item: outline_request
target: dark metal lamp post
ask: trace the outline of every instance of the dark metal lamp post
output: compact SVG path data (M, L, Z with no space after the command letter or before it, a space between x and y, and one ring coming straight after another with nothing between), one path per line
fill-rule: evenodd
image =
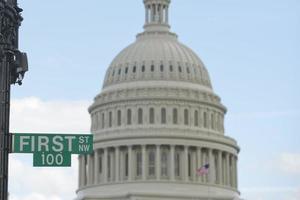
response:
M11 150L10 144L11 140L11 135L9 132L9 124L10 102L10 85L17 83L21 85L25 73L28 69L27 58L26 53L23 53L18 50L18 32L20 24L23 19L21 15L22 9L18 7L17 0L0 0L0 200L8 200L8 167L9 153Z

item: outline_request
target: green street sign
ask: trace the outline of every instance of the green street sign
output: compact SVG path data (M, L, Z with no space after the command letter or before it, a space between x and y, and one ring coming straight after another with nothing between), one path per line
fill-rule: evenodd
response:
M47 152L51 152L55 153L60 152L68 152L71 154L88 154L93 152L93 135L57 134L21 134L15 133L13 139L13 153L26 153Z
M43 152L33 153L33 166L40 167L60 167L65 166L63 167L71 166L71 154L66 152L59 153Z
M13 134L12 145L13 149L12 150L13 153L33 153L33 165L36 166L52 167L57 166L71 166L71 154L89 154L93 152L93 135L89 134L46 134L18 133Z

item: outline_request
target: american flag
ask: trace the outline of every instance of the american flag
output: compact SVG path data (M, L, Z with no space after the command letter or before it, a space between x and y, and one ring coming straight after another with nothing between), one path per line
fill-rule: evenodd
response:
M208 174L209 170L209 164L205 164L205 165L198 169L197 170L197 175L201 176L204 175Z

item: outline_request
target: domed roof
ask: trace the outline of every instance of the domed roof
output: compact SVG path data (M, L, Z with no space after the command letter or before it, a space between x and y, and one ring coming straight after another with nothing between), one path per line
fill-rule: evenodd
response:
M111 85L118 84L126 82L139 81L159 80L166 81L179 81L196 83L209 89L212 89L210 79L207 71L203 63L197 55L189 48L178 41L176 34L170 32L168 22L167 10L156 16L151 16L152 12L150 12L149 16L146 15L146 23L144 26L145 31L137 35L136 41L120 52L111 63L107 71L104 83L104 88ZM146 12L147 14L147 2L151 3L150 1L144 1L146 4ZM169 1L162 1L168 5ZM162 10L169 7L161 7Z

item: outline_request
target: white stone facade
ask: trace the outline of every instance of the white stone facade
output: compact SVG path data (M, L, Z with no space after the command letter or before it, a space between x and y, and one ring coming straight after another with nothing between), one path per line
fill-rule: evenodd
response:
M110 199L119 200L202 200L206 199L231 200L238 198L238 188L237 165L239 148L235 140L224 135L224 116L227 110L221 103L220 99L213 91L208 73L204 65L195 53L189 48L178 42L176 34L169 32L168 17L170 0L144 0L146 12L144 32L137 35L137 40L122 51L113 61L107 71L102 92L96 96L93 104L89 109L92 121L91 130L94 135L94 153L87 156L79 156L79 186L77 193L77 200L106 200ZM210 164L209 175L198 176L195 170L208 163Z

